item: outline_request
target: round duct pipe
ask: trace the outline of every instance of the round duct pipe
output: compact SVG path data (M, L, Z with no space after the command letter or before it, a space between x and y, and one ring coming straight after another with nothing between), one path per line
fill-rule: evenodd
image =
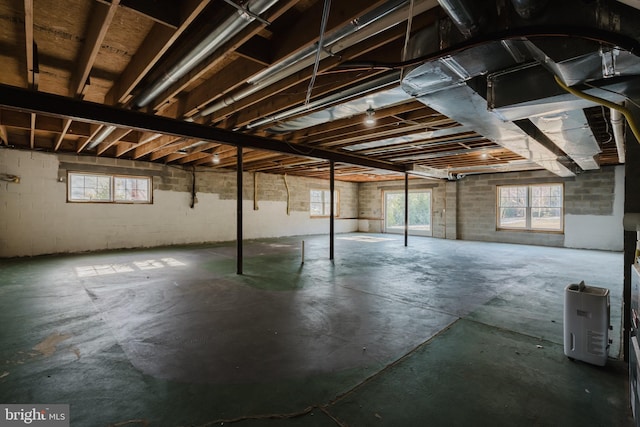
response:
M465 38L470 38L478 32L479 28L479 22L472 11L472 2L463 0L438 0L438 2Z
M511 0L512 5L519 16L524 19L528 19L537 18L545 8L549 0Z

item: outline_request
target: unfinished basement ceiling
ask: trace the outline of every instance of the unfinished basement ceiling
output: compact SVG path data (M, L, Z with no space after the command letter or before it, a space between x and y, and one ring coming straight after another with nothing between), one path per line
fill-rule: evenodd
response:
M566 93L554 82L554 75L570 86L619 104L637 97L640 69L640 12L624 2L573 0L562 2L534 1L409 0L331 2L328 12L324 0L207 0L138 2L130 0L0 0L0 64L0 133L3 149L23 149L110 157L203 168L237 168L237 146L243 149L243 170L329 178L329 159L335 161L336 179L356 182L398 178L406 171L437 179L452 179L466 174L545 169L563 177L621 162L608 108ZM132 123L142 113L191 124L187 127ZM101 104L110 108L94 109L83 102ZM26 96L34 101L28 105L21 103Z

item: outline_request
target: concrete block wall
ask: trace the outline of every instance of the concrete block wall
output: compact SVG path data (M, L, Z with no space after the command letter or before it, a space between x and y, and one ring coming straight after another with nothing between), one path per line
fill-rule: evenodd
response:
M624 170L620 167L605 167L599 170L584 172L574 177L561 178L546 171L530 171L526 172L468 176L457 182L457 225L458 239L471 240L567 247L612 250L622 250L622 211L624 180ZM565 201L564 233L554 233L498 230L496 226L497 193L496 186L501 185L524 185L539 183L564 183Z
M191 209L192 172L181 168L136 161L0 149L0 172L20 176L20 184L0 182L0 252L0 257L24 256L121 248L142 247L236 240L236 172L222 172L202 169L195 172L197 204ZM329 181L287 176L290 193L290 209L287 215L287 194L283 176L275 175L245 173L243 190L244 234L245 239L278 236L329 233L329 218L311 218L309 214L309 192L310 188L329 189ZM67 203L67 171L126 174L153 177L153 204L141 204ZM336 221L336 232L357 231L357 184L336 182L342 202L340 216ZM258 180L257 193L258 210L254 210L254 178Z

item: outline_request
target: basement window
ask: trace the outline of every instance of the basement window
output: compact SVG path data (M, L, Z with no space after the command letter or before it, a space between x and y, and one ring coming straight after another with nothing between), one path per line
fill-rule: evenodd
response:
M124 203L151 203L152 199L152 181L151 177L130 176L69 172L67 177L68 189L68 202Z
M563 184L543 184L541 185L511 186L497 186L498 195L497 224L499 229L529 230L536 231L563 231Z
M326 217L331 215L330 207L330 190L320 190L312 189L310 192L310 217ZM339 194L338 190L334 190L334 214L337 218L339 215Z

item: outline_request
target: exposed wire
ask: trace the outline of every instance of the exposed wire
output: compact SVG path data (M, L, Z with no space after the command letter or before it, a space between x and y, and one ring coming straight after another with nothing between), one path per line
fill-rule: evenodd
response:
M404 44L402 54L402 61L406 61L407 57L408 49L408 44L410 36L411 30L414 11L414 0L411 0L410 5L406 31ZM404 67L401 71L401 80L404 74Z
M334 69L348 69L352 68L363 69L398 70L406 67L420 65L425 62L438 59L498 40L506 40L541 37L575 37L617 47L636 55L640 55L640 42L630 37L616 33L608 31L585 27L534 26L507 30L488 34L472 38L460 44L405 61L388 63L372 61L349 61L340 65Z
M608 140L604 141L603 144L607 144L613 140L613 136L610 130L609 122L606 117L605 107L602 105L600 105L604 123L605 123L605 131L609 137Z
M324 48L324 36L328 19L329 12L330 10L331 0L325 0L321 24L320 34L316 54L313 71L306 95L305 106L309 103L316 78L318 72L319 64L321 57L321 53Z
M254 184L254 190L253 199L254 203L253 210L257 211L258 209L259 211L258 198L258 176L257 172L253 172Z
M283 176L285 186L287 195L287 199L286 212L289 217L290 214L290 189L288 184L286 172Z
M192 166L192 178L191 195L191 199L190 208L193 209L195 205L196 201L196 170L195 166Z

